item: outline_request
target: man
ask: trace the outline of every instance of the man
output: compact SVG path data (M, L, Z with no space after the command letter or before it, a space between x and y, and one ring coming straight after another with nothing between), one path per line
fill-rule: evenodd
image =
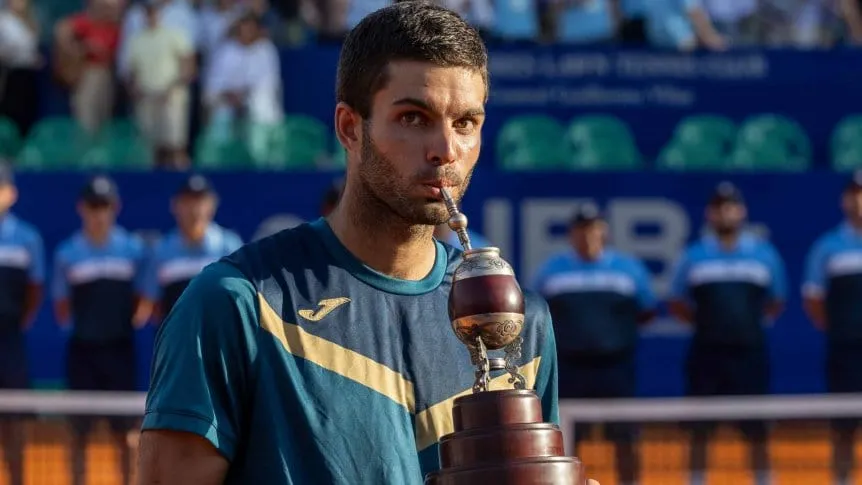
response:
M195 70L194 47L183 31L162 25L160 5L151 0L145 6L148 27L130 39L129 56L129 90L134 100L138 127L154 148L155 160L158 165L170 168L187 168L188 162L186 151L188 130L189 86L193 79Z
M42 300L45 265L42 239L37 229L10 213L10 209L17 202L18 194L11 165L0 161L0 389L29 389L29 381L26 346L26 332L30 327L37 313ZM11 485L23 485L23 453L24 441L23 416L5 416L0 418L0 442Z
M826 376L828 391L834 393L853 393L862 392L862 377L860 373L862 356L862 172L856 172L845 188L841 200L845 219L841 225L822 236L812 247L806 263L803 288L804 307L809 317L816 327L825 331L827 339ZM851 484L851 475L854 465L854 436L858 422L851 420L837 420L833 426L833 468L837 485Z
M195 174L188 177L179 188L171 203L171 209L178 227L166 236L154 249L144 280L144 294L147 306L152 307L157 318L163 318L169 314L174 305L193 278L207 265L233 252L243 244L238 235L214 223L213 219L218 205L218 197L210 181L202 175Z
M453 430L450 414L454 397L470 390L475 376L467 348L453 335L447 313L450 279L460 253L433 240L433 227L448 218L440 187L445 187L460 201L479 155L488 85L487 52L476 31L453 13L423 1L391 5L368 16L348 36L341 51L337 82L336 133L347 154L346 182L341 201L329 216L253 243L206 269L192 283L159 330L141 443L141 484L196 484L301 483L407 485L423 483L423 475L438 468L438 438ZM539 298L527 296L520 371L542 399L545 420L557 421L555 349L546 307ZM501 376L494 385L509 386Z
M734 395L756 395L769 393L769 366L764 325L772 322L781 313L786 296L786 277L783 263L778 253L770 243L744 230L747 211L741 192L732 184L723 181L715 190L706 209L706 218L712 231L687 249L676 267L672 281L669 310L678 320L694 325L694 332L687 364L688 393L693 396ZM746 422L740 428L751 444L751 463L758 485L769 483L769 463L766 424L759 422ZM693 484L703 483L710 425L698 424L693 427L690 461Z
M277 48L262 28L259 17L251 13L247 13L237 20L232 38L224 42L215 50L204 81L204 96L209 118L207 136L217 140L232 140L239 131L246 142L252 156L263 164L270 155L268 148L272 132L280 127L284 117L282 98L283 85L280 61Z
M638 337L638 326L651 320L655 314L656 299L650 286L649 273L639 260L606 247L607 225L598 208L592 204L585 204L577 208L570 222L570 240L572 248L549 258L537 273L532 287L548 301L559 349L561 398L587 399L594 398L632 398L636 393L635 355ZM617 424L608 426L607 433L615 445L617 470L620 484L627 485L638 483L638 467L634 428L629 425ZM575 429L576 448L589 428L578 424Z
M77 209L82 221L82 229L60 244L56 250L52 288L57 323L69 332L66 367L68 387L72 390L93 391L133 391L137 389L134 330L145 325L149 315L139 307L139 279L144 253L142 242L115 223L120 204L118 190L112 179L98 175L90 180L81 191ZM74 418L73 423L72 470L73 484L84 484L87 436L94 423L90 418ZM119 456L124 485L130 483L130 452L126 436L134 426L127 418L109 419Z

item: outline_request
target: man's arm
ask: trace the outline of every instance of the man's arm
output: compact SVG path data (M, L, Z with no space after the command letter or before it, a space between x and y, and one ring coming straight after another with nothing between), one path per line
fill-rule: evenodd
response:
M256 292L250 282L234 267L227 263L215 263L204 269L190 284L160 327L156 338L151 385L147 398L140 455L142 475L138 485L214 485L223 483L229 464L237 452L251 377L249 362L254 359L258 312Z
M22 325L25 329L30 327L35 319L43 300L43 289L45 277L45 258L43 241L40 235L34 231L29 240L28 249L31 259L30 266L28 272L28 281L26 289L24 305L24 315Z
M657 299L652 289L651 273L640 260L632 258L633 274L636 286L636 291L639 310L637 318L639 324L644 324L648 323L654 319L657 313Z
M206 439L191 433L162 430L145 430L141 437L139 449L139 472L138 485L173 484L221 485L227 473L229 463Z
M825 287L825 265L827 255L825 245L822 241L818 241L810 251L807 257L805 264L802 289L803 303L803 308L815 327L824 331L828 324L826 317L824 301Z
M787 279L785 265L779 253L774 247L770 247L770 252L769 256L771 265L772 281L770 289L770 300L765 309L766 316L771 320L777 319L783 311L787 297Z
M693 322L693 312L688 297L688 287L687 276L689 268L688 254L687 253L682 256L673 269L670 292L668 296L668 310L671 315L680 322L689 324Z

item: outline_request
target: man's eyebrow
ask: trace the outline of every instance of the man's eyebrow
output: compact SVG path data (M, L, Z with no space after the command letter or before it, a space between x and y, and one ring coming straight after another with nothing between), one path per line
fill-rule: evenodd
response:
M416 98L407 97L396 100L391 104L395 105L407 105L416 107L429 112L439 112L439 110L434 109L432 106L423 100ZM478 108L471 108L467 109L460 114L461 117L476 117L485 115L485 110L480 107Z

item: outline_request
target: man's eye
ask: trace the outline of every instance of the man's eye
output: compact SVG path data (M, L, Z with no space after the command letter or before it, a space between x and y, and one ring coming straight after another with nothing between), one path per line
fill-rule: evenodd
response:
M401 116L401 120L402 124L409 126L419 126L424 123L425 119L420 113L410 112L411 113L406 113Z
M465 130L473 129L476 125L476 121L472 119L466 118L465 119L457 120L454 125L456 129Z

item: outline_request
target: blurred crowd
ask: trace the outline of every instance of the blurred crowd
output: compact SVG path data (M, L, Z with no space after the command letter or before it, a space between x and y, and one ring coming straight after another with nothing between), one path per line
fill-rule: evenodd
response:
M267 138L283 119L281 93L284 77L277 46L289 48L309 43L336 43L364 16L393 0L145 0L128 3L124 0L67 0L0 0L0 115L12 120L24 137L37 120L40 95L39 72L49 68L55 82L68 91L73 118L89 133L97 133L114 115L130 116L152 149L157 166L184 169L190 167L188 141L205 130L211 139L228 138L240 131L250 145ZM589 46L629 45L688 50L701 48L715 50L756 45L809 48L862 43L862 18L859 0L438 0L474 23L490 43L564 43ZM238 127L253 125L253 130Z

